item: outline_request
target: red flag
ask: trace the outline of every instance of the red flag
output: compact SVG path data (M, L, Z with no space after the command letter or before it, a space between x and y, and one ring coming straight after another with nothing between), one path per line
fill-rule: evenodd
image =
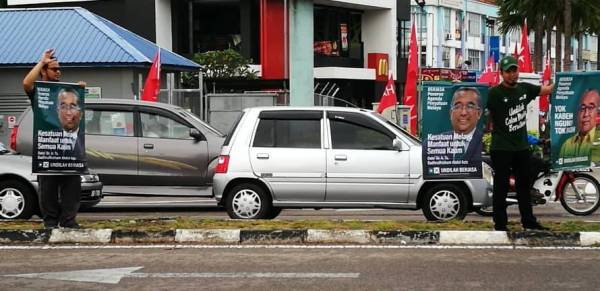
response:
M542 84L545 85L549 85L550 83L552 71L551 67L550 58L550 54L548 51L548 54L545 59L545 65L542 78ZM545 96L540 96L539 103L540 111L545 112L549 111L549 95L543 95Z
M389 74L388 81L384 90L384 92L377 108L377 113L382 113L386 108L395 106L397 102L397 98L395 90L394 82L393 77L391 71Z
M160 90L160 69L161 65L160 60L160 47L158 51L155 55L152 66L151 66L147 77L145 83L141 100L147 101L151 101L156 102L158 94Z
M495 86L500 83L499 82L499 75L498 71L494 71L494 65L495 65L493 56L489 56L488 59L486 67L483 73L482 73L478 82L481 83L487 83L491 86Z
M518 63L520 72L532 73L533 71L531 60L530 50L529 46L527 26L525 22L524 22L522 30L520 45L518 55Z
M414 21L411 30L410 40L409 47L409 56L408 61L406 82L404 90L403 99L403 104L409 106L410 106L410 131L412 134L416 134L417 122L416 104L417 92L418 61L417 56L417 50L416 29Z

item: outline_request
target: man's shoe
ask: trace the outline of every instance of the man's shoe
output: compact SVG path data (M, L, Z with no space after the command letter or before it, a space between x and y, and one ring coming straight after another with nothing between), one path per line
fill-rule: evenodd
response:
M509 231L507 227L505 226L494 226L494 230L497 231L503 231L507 232Z
M58 225L56 224L48 224L44 223L44 229L57 229L58 227Z
M550 229L541 225L542 224L537 223L536 224L528 225L525 226L524 224L523 228L527 231L549 231Z

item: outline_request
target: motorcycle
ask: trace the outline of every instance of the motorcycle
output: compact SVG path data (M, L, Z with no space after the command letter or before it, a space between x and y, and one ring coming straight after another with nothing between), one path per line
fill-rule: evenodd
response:
M591 175L592 169L570 170L555 171L550 169L550 165L538 157L534 157L531 164L536 173L535 179L530 191L532 199L531 200L533 206L546 204L551 201L560 201L563 208L573 215L584 216L594 213L600 206L600 185L595 177ZM509 191L507 195L507 206L518 204L514 178L511 175ZM491 159L488 157L484 157L484 175L493 175L493 170L491 166ZM493 212L493 206L479 208L474 211L483 216L492 216Z

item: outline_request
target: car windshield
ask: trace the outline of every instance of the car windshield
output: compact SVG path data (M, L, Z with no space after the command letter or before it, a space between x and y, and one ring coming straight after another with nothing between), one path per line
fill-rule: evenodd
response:
M417 143L421 144L421 140L417 137L413 135L405 129L394 123L390 121L384 117L380 114L375 112L371 113L378 119L385 122L387 124L402 132L405 136L407 136Z
M180 114L184 115L193 119L214 133L219 136L224 137L225 135L218 130L203 121L198 117L194 114L184 110L179 110Z

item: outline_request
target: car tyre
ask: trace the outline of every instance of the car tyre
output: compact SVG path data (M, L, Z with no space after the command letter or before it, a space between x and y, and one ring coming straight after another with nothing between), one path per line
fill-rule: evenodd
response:
M225 205L228 215L233 219L270 219L273 212L272 201L270 195L263 188L256 184L252 183L242 183L233 187L232 188L227 196L226 205Z
M426 191L422 204L422 210L428 221L445 221L453 219L457 219L462 220L466 216L468 207L466 196L463 190L455 185L451 184L441 184L432 187Z
M21 182L16 180L0 181L0 218L5 219L28 219L38 212L39 206L38 198L28 186Z
M269 219L273 219L277 217L282 211L284 209L277 207L272 207L271 211L268 216L267 218Z

